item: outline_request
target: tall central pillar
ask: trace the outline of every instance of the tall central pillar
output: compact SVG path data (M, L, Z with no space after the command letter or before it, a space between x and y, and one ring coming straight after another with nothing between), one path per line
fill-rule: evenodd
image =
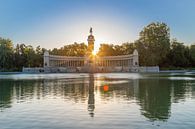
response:
M88 42L88 46L86 54L86 56L85 60L86 58L85 63L85 69L89 72L93 72L94 70L95 60L94 62L95 58L93 54L94 48L95 37L94 39L92 28L90 28L90 35L89 35L87 40Z
M94 47L95 37L94 39L92 28L90 28L90 35L89 35L87 40L88 42L88 51L87 49L88 53L86 53L92 55L93 50L94 52Z

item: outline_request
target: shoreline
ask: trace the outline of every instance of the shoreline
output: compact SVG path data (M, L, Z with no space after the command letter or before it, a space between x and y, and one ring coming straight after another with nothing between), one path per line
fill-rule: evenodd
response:
M180 73L191 72L195 72L195 70L161 70L158 72L94 72L94 74L99 73L127 73L125 74L130 73ZM42 72L44 73L29 72L0 72L0 75L4 75L15 74L53 74L51 73L55 74L59 74L57 73L62 74L63 74L76 73L74 74L79 73L77 74L85 73L89 73L87 72L44 72L46 73Z

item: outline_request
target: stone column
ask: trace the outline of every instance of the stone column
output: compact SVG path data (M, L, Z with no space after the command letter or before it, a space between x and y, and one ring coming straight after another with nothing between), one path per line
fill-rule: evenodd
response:
M49 59L49 53L50 52L46 51L44 53L44 62L43 66L45 67L49 67L50 66Z
M139 57L137 50L135 49L133 53L133 66L139 66L139 58L138 55Z
M133 69L131 70L136 71L138 72L139 70L139 56L137 50L135 49L133 53Z

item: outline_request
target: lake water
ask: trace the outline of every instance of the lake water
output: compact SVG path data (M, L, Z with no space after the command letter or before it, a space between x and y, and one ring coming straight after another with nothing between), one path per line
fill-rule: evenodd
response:
M169 73L149 74L127 73L114 73L112 74L6 74L0 75L0 129L82 129L158 129L195 129L195 73Z

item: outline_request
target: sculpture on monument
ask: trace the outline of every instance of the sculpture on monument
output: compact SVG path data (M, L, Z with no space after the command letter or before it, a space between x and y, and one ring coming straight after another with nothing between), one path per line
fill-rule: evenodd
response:
M91 36L93 32L92 30L92 27L90 27L90 32Z

